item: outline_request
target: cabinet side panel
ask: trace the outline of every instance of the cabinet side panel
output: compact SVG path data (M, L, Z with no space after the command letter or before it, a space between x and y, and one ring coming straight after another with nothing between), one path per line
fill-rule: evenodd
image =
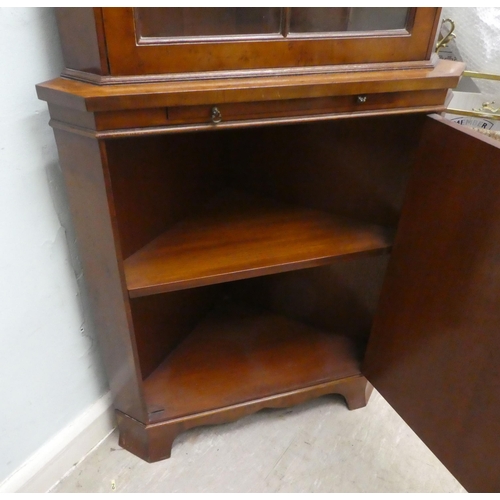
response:
M120 241L123 257L126 258L166 230L170 226L200 208L217 190L221 184L221 164L219 160L221 133L192 133L111 140L106 142L106 147Z
M129 319L130 315L128 301L120 272L112 218L112 201L108 199L108 192L105 174L106 159L97 140L59 130L54 130L61 164L66 183L72 216L77 236L77 241L89 299L91 305L110 386L114 396L116 408L142 422L144 416L135 345Z
M56 15L58 27L63 53L66 68L76 70L102 75L108 74L108 67L105 46L105 40L102 22L101 8L82 7L78 8L63 7L56 9Z
M164 359L193 329L203 316L207 314L222 291L220 287L198 287L198 288L137 298L130 300L142 376L144 379L153 372Z

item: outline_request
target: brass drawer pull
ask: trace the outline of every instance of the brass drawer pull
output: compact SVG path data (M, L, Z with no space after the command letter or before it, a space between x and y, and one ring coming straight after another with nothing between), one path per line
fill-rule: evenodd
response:
M222 120L222 115L220 111L217 107L212 107L211 112L211 119L214 124L220 123Z
M367 96L365 95L361 95L357 96L357 100L356 98L357 103L365 103L367 100Z

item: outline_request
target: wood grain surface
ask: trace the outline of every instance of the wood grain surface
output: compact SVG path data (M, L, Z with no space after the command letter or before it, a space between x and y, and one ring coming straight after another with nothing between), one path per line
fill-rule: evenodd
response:
M230 422L267 408L285 408L297 405L314 398L331 394L338 394L344 397L350 410L358 409L366 406L372 392L372 387L363 376L358 375L285 392L221 408L216 408L205 412L167 421L160 421L149 425L145 425L117 411L117 419L120 432L120 445L148 462L154 462L170 457L174 439L185 430L199 426L213 425Z
M313 328L269 312L229 301L224 301L217 306L144 382L145 399L150 410L150 421L167 420L216 409L326 382L359 375L360 351L353 339Z
M278 77L267 76L189 81L100 86L63 78L59 78L36 85L39 98L61 106L65 106L82 111L107 111L161 107L227 103L320 97L332 95L352 95L388 92L416 91L451 88L455 87L465 67L464 63L442 60L437 60L434 68L415 69L385 68L377 68L370 71L359 71L358 66L344 67L345 72L335 73L322 73L307 75L286 75Z
M500 492L499 460L500 440L500 371L497 357L500 350L500 309L497 304L500 293L500 143L438 117L428 120L408 191L363 369L365 375L467 490L479 492Z
M116 224L109 186L109 173L107 169L107 159L103 146L99 141L61 131L55 131L60 163L64 175L73 222L77 236L77 243L84 274L85 286L96 327L100 348L116 408L141 421L145 420L144 405L138 356L134 337L128 297L124 285Z
M280 204L269 199L254 198L235 191L226 191L207 205L200 213L177 224L124 261L127 286L131 297L145 295L285 271L326 264L336 257L355 254L378 253L388 252L391 245L391 231L380 226L371 225L317 211L294 206Z

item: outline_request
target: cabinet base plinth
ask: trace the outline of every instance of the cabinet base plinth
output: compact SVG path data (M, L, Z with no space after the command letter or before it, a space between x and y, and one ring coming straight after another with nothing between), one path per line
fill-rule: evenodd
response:
M373 390L373 386L363 377L359 377L356 381L348 385L345 390L342 394L346 400L346 403L349 410L354 410L362 408L366 406Z
M236 420L265 408L281 408L293 406L314 398L329 394L340 394L345 398L349 411L366 406L373 388L363 376L359 375L288 392L201 413L147 425L140 422L117 410L117 417L120 434L119 444L125 449L148 462L156 462L170 457L173 443L176 437L184 431L197 426L220 424Z

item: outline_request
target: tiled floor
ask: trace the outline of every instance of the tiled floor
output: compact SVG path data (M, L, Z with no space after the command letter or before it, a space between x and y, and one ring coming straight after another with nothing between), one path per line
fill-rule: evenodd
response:
M464 492L463 488L406 425L378 393L374 392L367 408L349 412L341 397L335 396L324 397L291 409L266 410L233 423L190 430L178 437L175 441L171 459L156 464L147 464L118 446L116 431L55 487L53 492L349 492Z

